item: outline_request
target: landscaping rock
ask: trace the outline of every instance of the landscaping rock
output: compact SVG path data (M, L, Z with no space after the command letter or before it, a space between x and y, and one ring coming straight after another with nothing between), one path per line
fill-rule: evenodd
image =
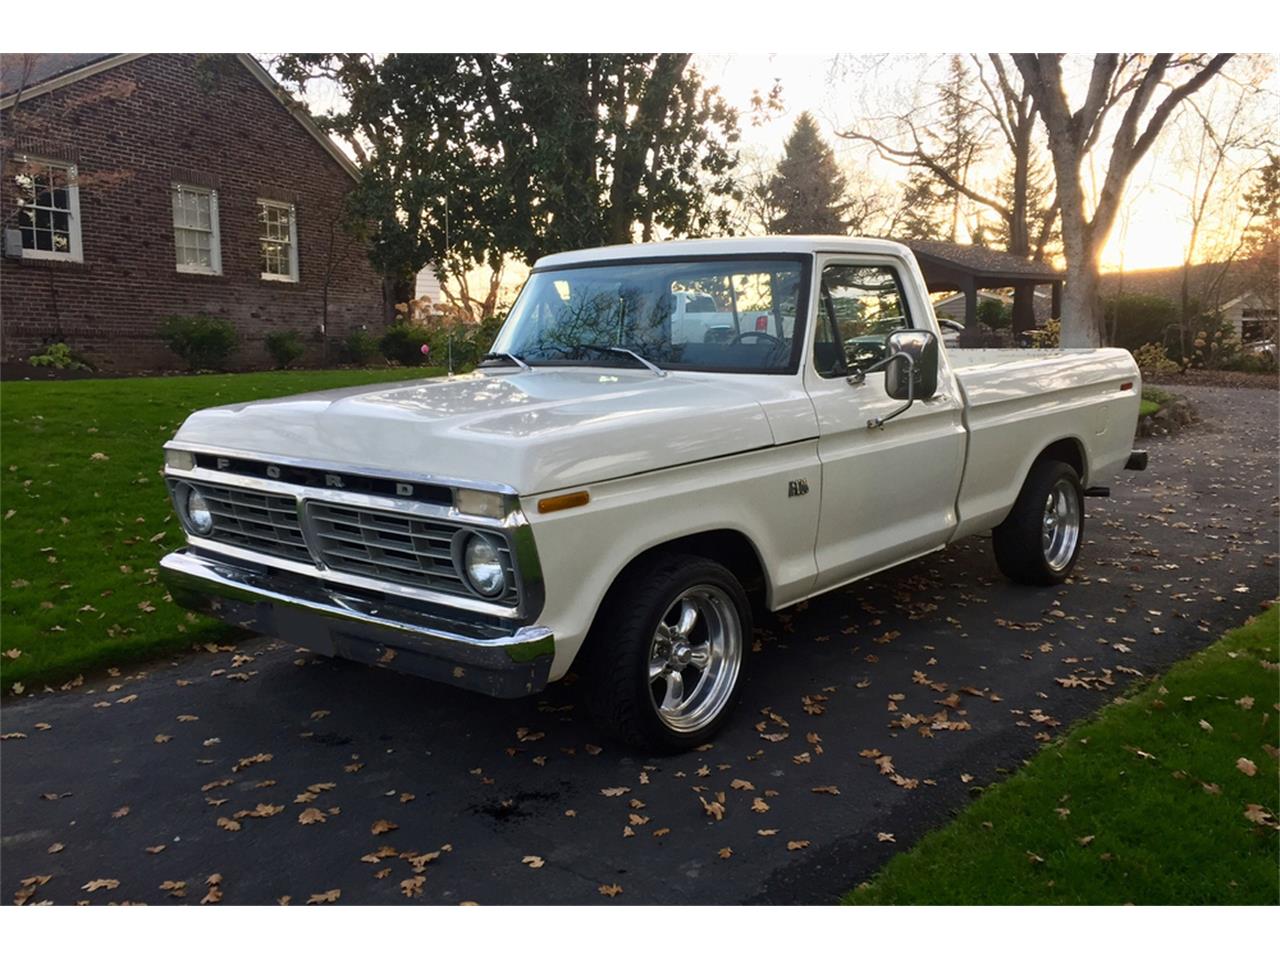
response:
M1180 426L1184 426L1193 422L1197 419L1194 409L1190 402L1183 398L1179 398L1167 407L1171 414L1173 421Z

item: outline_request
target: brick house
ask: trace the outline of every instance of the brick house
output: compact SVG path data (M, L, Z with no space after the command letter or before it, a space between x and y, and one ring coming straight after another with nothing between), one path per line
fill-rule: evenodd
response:
M341 225L341 203L359 175L356 167L250 55L91 55L6 55L0 62L0 215L5 241L0 268L0 319L4 360L21 360L50 342L63 341L104 371L172 370L181 364L157 337L157 325L170 315L205 315L230 319L241 337L232 366L249 369L269 365L262 339L271 331L296 330L307 346L307 363L335 361L339 342L355 328L375 330L384 323L383 286L360 244Z

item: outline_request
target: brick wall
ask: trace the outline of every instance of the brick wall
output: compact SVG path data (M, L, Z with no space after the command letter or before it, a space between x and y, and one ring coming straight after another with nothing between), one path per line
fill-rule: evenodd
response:
M14 226L16 189L11 161L17 152L77 163L83 263L27 259L0 261L0 326L4 359L23 359L49 341L62 340L107 372L173 369L181 365L156 336L156 327L166 316L200 314L231 319L242 341L232 363L237 369L268 366L262 338L273 330L296 330L308 346L307 363L336 360L338 341L361 325L376 333L384 323L382 287L361 246L335 224L340 201L354 183L350 175L234 56L147 55L30 100L0 114L0 164L8 168L0 179L0 221ZM175 180L218 190L222 274L215 277L176 271L171 190ZM257 198L291 201L296 207L299 282L289 283L260 279ZM320 336L328 277L326 336Z

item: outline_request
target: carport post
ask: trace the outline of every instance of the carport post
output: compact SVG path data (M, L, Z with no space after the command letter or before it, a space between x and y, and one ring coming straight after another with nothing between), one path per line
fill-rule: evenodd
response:
M965 328L958 341L961 346L978 346L982 340L977 324L977 290L975 278L971 275L962 275L960 283L960 288L965 298Z

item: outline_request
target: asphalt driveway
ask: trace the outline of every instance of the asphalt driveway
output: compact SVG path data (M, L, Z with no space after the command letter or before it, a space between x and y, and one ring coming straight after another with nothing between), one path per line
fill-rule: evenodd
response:
M29 877L41 879L32 902L267 903L318 899L347 903L825 903L834 899L1023 761L1058 730L1242 621L1277 591L1277 391L1187 387L1205 421L1176 437L1149 441L1151 468L1116 480L1111 500L1090 500L1086 546L1073 583L1042 591L1011 586L997 574L987 540L974 539L763 622L736 721L709 749L674 758L635 756L601 738L588 722L571 682L527 701L501 702L372 669L323 660L265 638L4 703L0 767L0 883L11 900Z

